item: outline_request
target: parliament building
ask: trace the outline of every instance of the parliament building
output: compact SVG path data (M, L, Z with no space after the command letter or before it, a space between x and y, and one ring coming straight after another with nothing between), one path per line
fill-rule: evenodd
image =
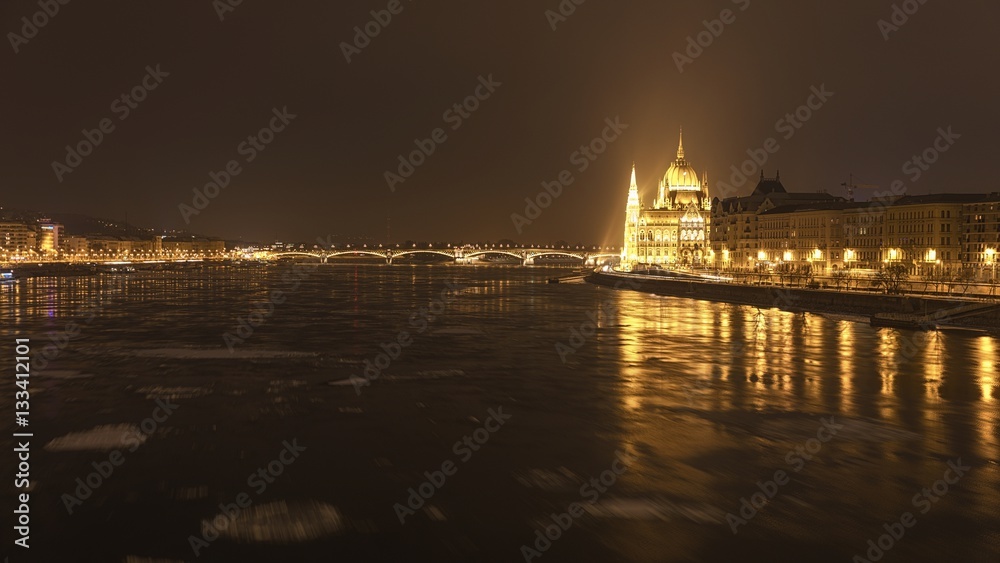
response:
M628 267L634 264L666 264L699 266L709 264L710 240L710 220L712 204L709 194L707 175L699 176L696 170L686 161L681 132L676 159L659 182L656 198L650 208L644 206L638 193L635 166L633 165L627 205L624 243L621 262Z
M699 175L685 157L682 134L676 157L660 181L652 206L645 206L640 196L633 164L627 203L621 266L625 270L646 266L711 268L720 270L775 269L808 270L826 276L839 269L877 270L893 263L903 264L911 274L920 275L956 273L968 269L978 278L995 280L1000 259L1000 193L876 194L869 201L859 202L820 191L810 192L788 192L777 173L773 178L762 175L751 195L710 198L707 174Z

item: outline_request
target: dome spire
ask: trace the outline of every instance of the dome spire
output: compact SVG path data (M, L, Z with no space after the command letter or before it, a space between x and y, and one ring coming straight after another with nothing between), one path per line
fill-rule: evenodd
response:
M683 161L685 157L683 146L683 129L681 125L679 139L679 144L677 153L677 157L679 161Z
M630 208L634 206L637 209L640 205L640 201L636 179L635 164L634 161L631 175L631 179L628 198L628 204Z

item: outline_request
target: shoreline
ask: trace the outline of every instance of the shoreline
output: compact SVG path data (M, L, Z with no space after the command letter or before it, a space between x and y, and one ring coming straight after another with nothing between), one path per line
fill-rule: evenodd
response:
M584 277L588 283L602 286L667 296L797 312L859 316L871 319L877 316L881 321L898 322L897 328L918 330L969 329L1000 335L1000 303L977 299L898 295L842 290L796 288L766 285L757 286L690 279L659 278L651 276L595 271ZM978 315L968 310L981 305L987 312ZM623 287L626 281L631 287Z

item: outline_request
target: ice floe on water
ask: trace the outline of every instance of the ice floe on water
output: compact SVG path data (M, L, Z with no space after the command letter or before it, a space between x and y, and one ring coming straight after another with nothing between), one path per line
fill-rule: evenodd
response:
M414 375L402 375L396 376L387 374L386 379L393 380L433 379L437 379L455 377L462 377L466 375L465 371L458 369L448 369L444 370L425 370L416 372Z
M482 330L470 327L453 327L449 328L442 328L432 331L432 335L481 335L485 333Z
M393 375L385 374L379 379L387 381L416 381L428 379L442 379L450 377L464 377L467 375L464 370L456 369L431 369L417 372L411 375ZM343 379L335 379L325 383L334 387L350 387L356 385L363 387L370 384L375 381L374 379L370 381L360 376L359 377Z
M843 427L839 432L844 432L863 440L880 442L899 441L913 441L920 440L920 436L913 432L899 428L881 421L863 418L851 419L836 417L830 417L831 421Z
M164 399L168 400L197 398L212 393L208 389L197 387L175 387L153 386L145 386L137 390L138 393L145 394L145 399Z
M465 371L458 369L448 369L446 370L425 370L416 372L411 375L394 375L386 374L381 377L386 381L398 381L429 380L458 377L463 377L467 375ZM352 386L357 385L364 386L371 383L367 380L359 377L357 378L349 378L329 381L327 384L331 386Z
M269 543L286 544L304 542L339 533L343 530L343 520L338 510L333 506L313 500L292 502L282 500L247 508L238 518L229 522L228 526L218 530L219 536L242 543ZM202 521L202 534L212 533L215 529L211 523L220 518L228 519L227 515L221 514L210 520Z
M755 428L754 434L775 441L800 441L814 436L819 428L828 426L837 430L837 435L848 435L855 439L876 442L912 441L918 440L919 436L912 432L896 427L890 423L864 418L846 418L838 416L825 417L815 416L798 416L794 415L781 417L766 421Z
M197 486L179 486L174 488L169 491L170 496L177 500L184 501L189 501L207 498L209 493L209 488L205 485L201 485Z
M34 373L32 377L38 377L42 379L50 378L64 380L85 379L94 378L93 374L86 373L76 370L41 370L41 371Z
M226 348L210 348L206 349L190 348L166 348L160 349L135 350L131 354L141 357L148 357L182 359L196 359L200 360L213 359L266 359L303 358L316 357L317 353L291 351L240 349L232 351Z
M512 475L522 485L529 488L537 488L549 492L563 492L577 489L584 480L579 476L565 467L560 467L554 470L550 469L530 469L516 472Z
M603 498L598 504L582 503L585 510L592 515L599 518L612 518L636 520L671 520L677 518L681 518L702 524L716 524L722 522L726 516L722 510L704 503L688 504L681 504L662 499L642 498Z
M426 370L417 372L417 376L419 377L436 379L436 378L465 376L466 374L463 370L457 369L448 369L446 370Z
M333 380L328 382L328 385L333 386L353 386L355 383L355 381L351 379L342 379L340 380ZM362 385L364 381L363 379L358 383Z
M145 442L149 438L137 426L129 424L121 424L117 425L101 425L86 431L70 433L52 440L43 447L48 451L60 452L79 451L108 451Z
M271 392L284 389L291 389L305 387L308 385L306 381L300 380L287 379L285 380L270 380L267 392Z

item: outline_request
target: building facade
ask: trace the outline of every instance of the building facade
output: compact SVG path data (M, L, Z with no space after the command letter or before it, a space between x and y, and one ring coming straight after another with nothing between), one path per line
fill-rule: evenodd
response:
M962 219L960 223L962 250L961 258L963 263L969 267L980 269L984 278L997 279L997 263L1000 258L1000 193L993 193L979 201L966 203L962 207Z
M700 266L710 263L711 248L709 243L711 203L706 175L699 178L698 172L686 161L681 132L676 158L659 182L656 196L650 208L644 206L637 187L635 166L633 166L626 209L626 217L622 261L624 267L629 268L639 264L654 264Z
M633 167L626 209L622 266L625 270L644 265L687 266L741 271L758 269L808 271L818 275L829 275L841 269L874 271L892 264L902 264L912 276L967 276L972 272L978 279L996 279L1000 258L1000 194L940 194L875 197L871 201L857 202L820 191L813 193L789 192L781 182L780 173L767 178L762 170L758 184L750 195L710 200L707 176L699 176L685 158L682 138L675 160L659 183L656 196L649 208L643 204Z
M835 207L847 201L825 193L789 193L782 184L779 171L773 178L765 177L763 170L758 183L750 196L739 196L713 200L711 211L712 228L709 233L714 259L712 266L718 269L752 269L761 264L771 265L794 263L798 265L827 264L839 251L841 225L831 220L836 213Z
M47 219L41 219L37 226L37 241L38 251L45 253L54 254L59 252L60 246L60 238L63 234L64 226L58 223L54 223Z
M31 251L36 249L37 237L37 232L27 224L16 222L2 222L0 225L0 249L8 253L18 253Z

